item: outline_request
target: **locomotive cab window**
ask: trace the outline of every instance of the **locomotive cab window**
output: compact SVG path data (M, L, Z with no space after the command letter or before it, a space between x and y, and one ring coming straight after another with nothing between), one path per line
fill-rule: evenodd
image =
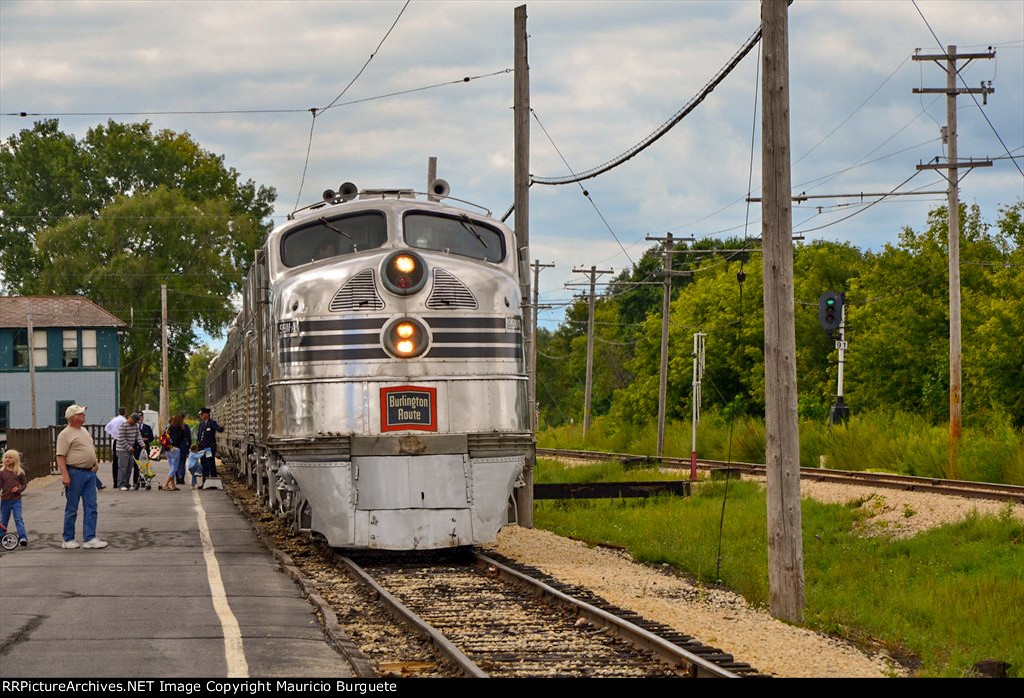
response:
M487 225L474 220L467 216L451 216L428 213L407 213L404 218L404 239L409 246L414 248L448 252L454 254L495 263L503 261L505 257L505 240L501 232Z
M295 267L331 257L347 255L383 246L387 240L387 225L385 215L378 210L342 217L329 219L321 217L298 229L288 232L283 238L281 244L281 262L287 267Z

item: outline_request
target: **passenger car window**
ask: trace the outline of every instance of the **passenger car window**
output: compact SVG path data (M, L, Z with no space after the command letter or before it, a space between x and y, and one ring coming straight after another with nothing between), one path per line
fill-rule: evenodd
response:
M496 229L472 219L468 215L452 216L427 213L407 213L404 218L404 240L410 247L441 251L491 262L501 262L505 257L505 237Z
M281 244L281 262L287 267L293 267L331 257L351 254L383 246L387 240L387 226L385 214L379 211L372 211L334 218L321 217L298 229L288 232L283 236Z

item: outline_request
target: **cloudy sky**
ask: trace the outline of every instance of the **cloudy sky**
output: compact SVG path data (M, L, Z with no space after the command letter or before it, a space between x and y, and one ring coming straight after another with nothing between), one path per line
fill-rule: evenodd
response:
M349 179L361 187L425 187L427 158L435 155L454 195L501 214L512 203L512 68L513 7L521 2L412 0L370 64L333 107L316 118L305 181L300 191L314 107L325 108L347 87L402 11L404 0L375 2L107 1L0 0L0 138L6 138L42 116L12 116L18 112L59 116L62 128L79 136L105 119L149 120L157 127L187 132L244 176L278 189L277 219ZM912 88L945 86L945 74L935 63L911 61L915 49L934 54L940 50L921 13L943 45L978 51L994 45L997 59L974 61L963 74L970 86L991 80L996 92L980 110L969 96L959 98L960 157L1007 156L992 127L1014 155L1024 154L1024 1L930 0L911 0L797 2L790 7L791 120L794 191L821 194L889 191L915 173L915 165L944 154L938 127L945 122L945 96L912 94ZM528 2L532 108L571 167L578 172L602 163L632 147L674 114L722 67L759 24L759 3L752 1L576 2ZM575 185L531 188L531 257L558 265L540 276L544 301L567 300L573 265L624 268L643 253L648 233L722 237L760 234L760 208L745 205L754 134L752 191L760 187L760 114L754 128L756 48L704 103L652 147L619 168L585 183L597 210ZM824 227L806 234L876 248L895 240L902 226L923 227L927 210L944 202L943 196L899 197L838 222L861 208L847 199L819 199L794 208L794 230ZM1008 158L966 176L960 194L993 221L998 206L1024 198L1024 178ZM569 172L542 129L532 121L531 172L538 176L562 176ZM922 172L901 189L944 190L945 182L935 172ZM547 324L560 320L561 310L547 311Z

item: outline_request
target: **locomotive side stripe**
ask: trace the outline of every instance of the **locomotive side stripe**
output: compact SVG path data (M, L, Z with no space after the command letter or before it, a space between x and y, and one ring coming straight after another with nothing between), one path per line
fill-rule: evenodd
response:
M315 361L335 361L381 359L386 359L390 358L383 349L379 348L324 350L299 350L281 353L281 363L303 363Z
M435 344L457 344L490 343L513 344L521 342L521 334L512 332L490 333L435 332L433 335L433 340Z
M489 329L500 329L504 330L506 326L504 317L496 317L456 316L458 317L425 317L423 318L432 329L437 328L453 329L460 328Z
M370 360L375 359L394 360L383 349L370 348L366 349L355 349L307 350L283 352L281 356L281 363L304 363L320 361ZM442 346L434 345L419 360L428 360L434 358L474 358L497 359L521 359L523 355L521 347L517 346Z
M321 320L304 320L299 322L299 332L305 332L329 330L358 330L375 329L379 330L389 318L383 317L378 318L359 318L343 319Z
M296 349L300 347L347 345L380 345L380 333L348 333L345 334L307 335L296 337L280 338L279 345L282 350Z
M434 358L507 358L522 359L522 349L518 346L467 346L463 347L457 346L440 346L434 345L421 358L427 360Z

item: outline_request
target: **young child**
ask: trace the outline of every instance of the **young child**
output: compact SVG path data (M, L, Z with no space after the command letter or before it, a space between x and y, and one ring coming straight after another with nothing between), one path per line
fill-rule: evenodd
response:
M192 489L196 489L196 485L198 477L202 472L201 456L212 457L212 450L208 448L200 450L198 444L193 444L190 449L191 451L188 456L187 465L188 472L192 473L192 479L191 483Z
M22 516L22 494L27 485L27 477L21 466L20 452L12 449L5 452L2 461L3 466L0 470L0 522L6 527L10 516L13 512L13 515L21 546L27 546L27 536Z

